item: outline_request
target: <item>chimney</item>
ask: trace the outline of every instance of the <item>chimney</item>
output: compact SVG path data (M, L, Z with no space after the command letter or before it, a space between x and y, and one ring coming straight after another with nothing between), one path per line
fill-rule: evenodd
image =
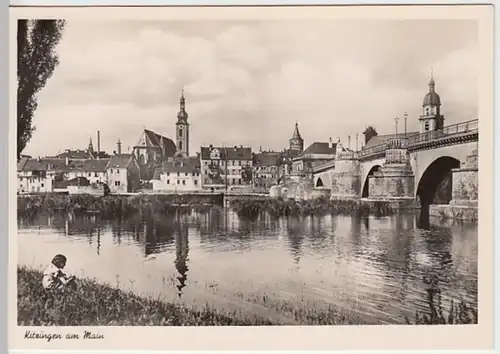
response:
M99 155L101 151L100 150L100 131L97 131L97 152Z
M329 139L329 148L333 148L333 144L331 136Z
M117 147L118 155L121 155L121 146L122 144L119 138L117 142Z
M67 166L69 163L69 159L67 156L65 159L65 165Z

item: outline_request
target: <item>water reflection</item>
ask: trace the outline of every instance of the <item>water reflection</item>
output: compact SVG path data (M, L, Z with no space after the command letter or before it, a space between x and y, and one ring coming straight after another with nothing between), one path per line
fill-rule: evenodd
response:
M188 267L187 267L189 248L188 232L188 228L186 227L179 226L175 235L176 252L175 265L179 275L176 279L180 282L177 286L179 298L182 294L182 289L186 286L187 276Z
M66 253L73 263L90 269L96 263L96 278L110 278L116 275L110 272L120 272L120 278L129 277L144 291L168 291L158 286L160 277L171 277L174 294L185 302L192 298L209 303L219 296L219 303L231 296L231 292L257 292L261 290L279 297L299 292L308 301L322 301L347 308L353 300L364 314L377 320L394 323L403 315L413 315L416 310L424 307L428 294L440 293L445 298L464 298L477 302L477 227L457 224L444 225L418 214L399 215L385 218L340 216L275 218L263 212L250 218L241 217L228 208L214 208L204 213L180 214L158 217L103 220L96 216L80 217L69 215L40 216L19 220L19 255L21 263L46 262L37 250L41 247L48 253ZM208 294L206 288L199 284L218 283L225 292ZM87 243L90 247L81 247L81 243Z

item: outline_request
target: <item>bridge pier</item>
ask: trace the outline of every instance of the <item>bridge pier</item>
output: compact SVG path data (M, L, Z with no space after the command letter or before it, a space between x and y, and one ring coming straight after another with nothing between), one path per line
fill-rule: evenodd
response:
M387 149L385 153L386 158L386 162L382 165L381 170L368 177L368 192L369 198L384 199L414 199L414 175L409 160L409 156L406 147L406 140L403 138L396 138L388 142Z
M344 199L360 199L361 191L362 186L360 164L357 153L350 151L343 151L337 153L335 168L332 179L331 192L331 199L341 200Z
M478 152L476 147L467 158L460 168L452 169L452 199L449 205L430 205L430 215L468 221L477 221L478 217Z

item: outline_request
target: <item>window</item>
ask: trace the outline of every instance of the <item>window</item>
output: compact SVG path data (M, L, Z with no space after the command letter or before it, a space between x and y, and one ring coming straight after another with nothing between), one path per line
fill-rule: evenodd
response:
M167 176L170 176L170 172L167 172Z
M118 168L116 172L118 175L120 172L120 170Z
M180 176L180 172L179 173L178 171L177 176Z
M166 183L169 184L170 184L170 180L166 180Z
M180 184L180 180L177 180L177 184Z
M426 121L424 124L424 129L425 131L429 131L430 127L429 121Z
M236 184L236 179L234 178L233 177L232 182L233 185Z
M241 185L242 184L242 180L240 179L238 179L238 184Z
M183 134L182 127L183 126L179 127L179 137L182 137Z
M115 186L120 186L120 181L115 181Z
M185 185L186 185L186 181L184 180L182 180L182 184Z
M43 188L44 187L44 183L41 183L41 187Z
M241 161L238 161L238 166L242 166L242 165Z
M183 149L182 145L182 141L179 141L179 150L182 150Z
M88 176L91 177L91 173L89 171Z
M94 177L98 177L98 173L96 171Z
M192 176L195 176L197 174L194 172L193 171Z
M185 176L188 176L188 173L185 173Z
M196 180L194 180L194 185L197 185L198 183L198 181Z

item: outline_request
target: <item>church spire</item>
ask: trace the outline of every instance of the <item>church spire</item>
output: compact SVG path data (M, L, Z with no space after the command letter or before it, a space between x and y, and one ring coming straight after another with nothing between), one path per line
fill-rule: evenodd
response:
M429 92L434 92L435 90L435 83L433 74L433 70L431 67L431 73L429 83Z
M93 148L92 138L91 137L89 141L88 150L91 152L93 152L94 149Z
M295 128L291 139L289 139L290 150L302 151L304 142L300 134L298 126L298 122L295 123Z
M178 120L178 121L182 121L187 122L188 115L185 109L185 103L184 90L183 88L181 92L180 103L180 109L177 116Z

